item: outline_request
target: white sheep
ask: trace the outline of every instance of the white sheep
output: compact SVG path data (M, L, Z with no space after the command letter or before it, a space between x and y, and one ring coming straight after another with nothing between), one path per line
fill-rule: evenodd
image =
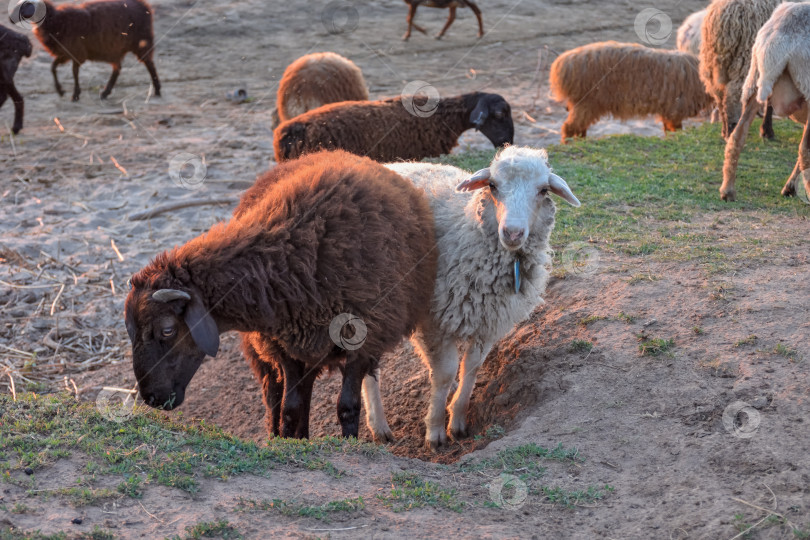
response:
M401 163L385 165L426 191L434 213L438 254L437 280L432 301L430 321L419 327L411 340L417 351L430 368L431 394L426 423L426 443L432 450L446 442L445 423L446 401L459 368L459 345L463 353L458 386L450 407L450 431L454 438L467 435L466 411L475 382L477 371L494 345L541 304L549 274L550 256L549 237L554 225L556 206L548 195L555 193L574 206L581 204L563 179L552 173L545 150L510 146L496 154L490 166L473 174L452 166L422 163ZM373 377L365 377L363 393L367 404L368 422L375 434L390 433L381 410L378 387Z
M679 28L677 32L676 41L676 48L680 51L690 53L696 56L700 54L701 35L703 23L707 10L703 9L688 16Z
M743 111L739 123L727 141L723 171L724 179L720 191L722 200L734 201L736 195L735 186L737 162L752 120L761 104L769 100L776 115L789 116L796 121L805 124L803 136L800 144L798 161L782 192L784 196L795 195L799 176L803 177L804 187L810 193L810 116L807 103L810 98L810 3L784 3L775 9L771 17L758 33L752 51L752 61L742 92Z

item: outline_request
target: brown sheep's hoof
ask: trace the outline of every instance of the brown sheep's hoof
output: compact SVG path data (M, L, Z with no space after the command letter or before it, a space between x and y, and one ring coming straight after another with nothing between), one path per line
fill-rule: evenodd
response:
M438 34L433 37L437 40L441 40L443 36L443 34Z
M467 429L451 429L451 435L454 440L458 440L467 438L469 437Z
M774 140L775 138L775 133L772 131L767 131L762 133L761 134L761 138L765 139L766 140Z
M74 94L72 97L72 102L78 102L80 98L79 95Z
M408 41L410 37L410 34L406 34L402 37L402 41Z
M736 200L736 191L732 190L727 192L722 192L721 190L721 199L727 202L732 202Z

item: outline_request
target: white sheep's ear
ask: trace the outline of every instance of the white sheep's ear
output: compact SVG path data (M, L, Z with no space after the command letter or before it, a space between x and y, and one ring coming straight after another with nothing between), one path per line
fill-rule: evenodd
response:
M566 182L560 177L553 173L549 175L549 183L551 191L562 198L571 205L575 207L581 206L581 203L573 193Z
M469 178L458 184L455 189L458 192L467 192L476 190L488 186L490 177L491 177L489 168L485 168L476 172Z

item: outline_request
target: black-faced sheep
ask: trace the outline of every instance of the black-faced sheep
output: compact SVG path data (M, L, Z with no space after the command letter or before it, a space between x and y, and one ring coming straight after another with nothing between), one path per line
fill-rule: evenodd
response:
M153 60L154 42L152 7L144 0L96 0L77 5L73 4L62 4L56 7L48 0L24 0L17 4L12 14L12 22L27 22L35 25L34 33L42 44L54 57L51 69L56 90L61 97L64 93L57 77L57 67L71 60L74 83L72 101L78 101L80 96L79 73L80 66L88 60L110 63L114 69L100 97L104 99L109 96L118 78L124 56L131 52L145 65L151 77L155 95L160 97L160 84Z
M550 84L552 93L556 99L565 103L569 114L562 128L562 143L572 137L585 137L588 127L607 114L623 119L656 114L661 118L665 132L681 129L683 120L697 115L709 106L710 100L697 74L698 60L694 55L677 51L651 49L635 44L611 42L603 42L584 46L565 52L552 63L550 74Z
M142 398L148 405L170 409L183 403L185 389L206 354L216 355L221 331L241 331L250 363L262 378L271 429L285 437L307 437L309 401L314 380L323 368L341 368L344 382L337 405L343 436L357 436L362 378L376 372L378 359L426 318L435 276L436 261L432 212L423 193L402 177L369 159L338 151L318 153L273 168L245 193L232 219L181 246L162 254L133 277L125 306L126 327L133 345L133 365ZM366 335L357 335L362 322Z
M14 106L14 122L12 128L12 133L17 134L23 128L24 100L14 84L14 76L22 56L30 57L32 50L31 42L27 37L0 25L0 108L10 95Z
M481 11L475 3L471 0L404 0L409 7L407 18L408 27L406 32L402 39L406 41L409 39L414 28L421 33L426 34L425 30L414 23L414 19L417 9L421 4L427 7L440 8L449 8L449 13L447 21L441 31L436 35L436 39L440 39L454 22L456 15L456 11L458 7L468 7L472 10L476 17L478 22L478 38L483 37L484 33L482 17Z
M367 86L360 68L350 60L340 55L330 52L308 54L297 59L286 68L279 84L276 101L277 115L273 127L304 113L330 103L346 101L366 101L369 97Z
M423 96L399 97L381 101L335 103L312 110L280 125L274 132L275 161L294 159L304 154L322 149L341 149L380 161L417 160L449 153L465 130L474 128L480 131L497 147L513 143L514 131L510 106L499 94L475 93L432 100Z
M475 382L477 371L493 346L541 304L549 274L550 258L549 236L554 226L556 207L550 196L553 192L574 206L581 205L564 180L551 172L545 150L511 146L499 152L489 167L473 174L451 166L421 163L388 164L389 168L410 179L427 193L435 216L438 265L436 284L431 303L431 318L417 329L411 342L430 369L431 395L426 421L426 444L433 449L445 442L445 410L448 394L458 372L459 384L450 405L450 432L455 438L467 435L466 411ZM372 411L368 422L379 431L386 429L385 420ZM464 354L459 373L459 346Z
M706 8L688 16L679 28L677 32L676 41L676 48L682 52L692 53L697 57L700 53L700 47L703 22L706 14Z
M741 111L741 92L750 65L751 49L758 31L769 18L775 8L783 0L714 0L707 9L702 29L700 59L700 76L719 110L723 125L722 134L725 139L733 131L739 120ZM772 119L772 108L767 106L761 132L762 138L773 138Z
M740 121L727 141L723 171L724 178L720 191L722 200L733 201L736 197L735 183L737 165L751 122L761 104L769 100L776 114L782 116L788 116L805 126L798 154L798 160L791 175L782 190L782 196L796 195L796 189L803 189L796 184L803 178L803 188L810 194L810 115L807 110L810 97L810 3L785 3L776 8L772 16L760 30L753 45L750 69L742 91L743 109Z

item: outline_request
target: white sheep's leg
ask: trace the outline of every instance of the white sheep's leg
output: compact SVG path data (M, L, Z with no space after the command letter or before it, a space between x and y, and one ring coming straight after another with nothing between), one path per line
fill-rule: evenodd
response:
M797 183L800 179L802 175L800 169L800 163L801 162L797 161L792 172L783 188L782 189L781 194L786 197L793 196L797 195Z
M445 423L445 415L447 399L457 374L459 362L458 352L455 342L451 339L440 336L427 336L421 333L415 335L412 341L417 351L430 368L431 391L428 412L425 419L426 429L426 445L432 452L447 442Z
M467 348L461 366L459 378L460 383L450 405L450 432L455 439L468 437L466 417L469 401L476 382L477 372L492 348L492 343L485 343L471 342Z
M382 401L379 382L380 371L379 368L372 374L366 375L363 381L362 392L362 396L366 413L366 420L369 429L372 433L374 440L379 443L394 442L395 438L386 420Z

